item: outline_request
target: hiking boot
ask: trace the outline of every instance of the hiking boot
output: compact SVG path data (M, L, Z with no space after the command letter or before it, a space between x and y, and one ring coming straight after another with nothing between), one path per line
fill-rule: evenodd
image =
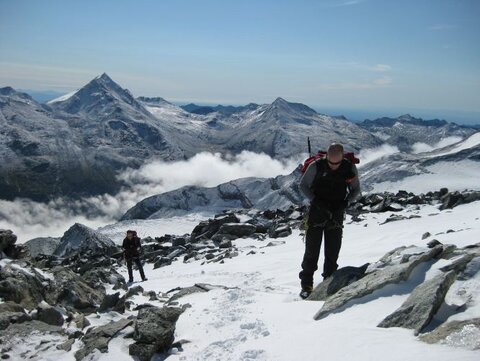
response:
M302 286L302 290L299 294L302 299L305 299L309 297L313 290L313 287L311 286Z
M147 281L149 279L145 277L145 278L142 279L142 281Z

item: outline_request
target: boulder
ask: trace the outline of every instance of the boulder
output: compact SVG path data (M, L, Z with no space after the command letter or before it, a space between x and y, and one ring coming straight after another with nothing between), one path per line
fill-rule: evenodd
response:
M25 264L20 264L12 261L0 269L0 298L6 301L12 301L30 310L35 309L40 302L44 300L49 280L44 278L44 277Z
M61 326L64 324L64 320L62 312L58 309L54 307L48 306L42 306L37 309L37 317L36 317L38 320L53 326Z
M480 318L468 319L470 320L457 321L457 320L448 322L440 326L433 331L419 336L419 339L430 344L439 343L457 347L462 347L471 350L480 350Z
M335 312L350 301L367 295L390 284L406 281L414 268L421 263L429 260L438 255L442 252L442 246L438 246L431 249L423 249L413 246L411 247L401 247L389 253L382 258L380 262L375 265L377 268L368 273L361 279L341 289L336 293L328 298L320 311L318 311L314 317L315 321L321 319L327 316L331 313Z
M5 311L0 313L0 330L3 330L7 328L11 324L15 324L22 323L27 321L31 321L31 316L27 315L22 309L22 312Z
M474 254L467 253L451 263L440 268L441 271L446 272L453 270L457 273L464 271L468 264L475 258Z
M154 262L153 269L156 269L165 266L171 265L172 261L172 259L165 257L160 257Z
M88 251L93 251L94 253L105 254L111 254L116 253L117 249L113 241L105 235L79 223L76 223L68 229L60 240L60 243L54 254L58 256L65 257L80 253L85 253Z
M5 253L9 248L13 247L17 239L17 236L10 230L0 229L0 259L1 257L1 253Z
M234 236L236 238L247 237L253 234L256 230L256 226L248 223L223 223L216 234Z
M120 299L120 294L121 293L117 292L113 294L107 294L104 298L99 308L98 307L98 312L105 312L110 310L116 306L119 303Z
M75 353L75 357L77 361L82 360L96 349L103 353L108 352L108 344L113 337L119 332L128 326L130 326L135 321L132 319L122 319L118 321L112 321L105 325L93 328L88 330L86 334L80 339L84 342L84 347L79 350Z
M33 320L20 323L12 323L5 329L0 331L0 344L1 346L0 353L6 352L3 350L22 349L23 352L14 356L13 360L45 360L45 357L40 356L38 349L41 347L46 349L52 347L54 350L54 344L53 340L66 340L64 330L58 326L53 326L37 320ZM39 340L37 348L28 346L35 345L34 340L35 339ZM36 337L32 339L32 334Z
M11 301L7 301L7 302L0 303L0 313L5 312L19 312L23 313L25 312L23 307L16 303Z
M183 297L191 294L198 293L208 292L210 289L199 284L189 287L183 288L172 296L168 301L168 303L171 303Z
M417 335L425 327L426 327L440 307L444 300L446 294L452 283L455 281L456 275L454 271L440 274L430 280L424 282L416 287L400 308L385 318L378 326L383 328L396 327L400 327L413 329Z
M290 226L285 224L273 224L270 228L268 233L270 238L279 238L286 237L292 234L292 230Z
M82 278L69 269L60 266L56 266L51 270L55 278L55 284L52 290L47 295L47 302L51 304L58 304L64 306L67 310L76 311L87 313L93 312L102 302L105 296L105 290L102 288L93 288L86 283Z
M341 268L334 272L331 276L327 278L316 287L308 298L308 300L317 301L324 301L330 296L336 293L341 289L346 286L361 279L365 274L366 270L369 265L368 263L360 267L354 267L350 266Z
M61 350L68 352L72 350L71 349L74 343L75 343L75 339L69 339L63 343L56 346L56 349Z
M135 325L135 329L133 337L136 342L129 347L129 355L138 357L142 361L149 361L154 354L167 351L171 346L174 340L175 324L183 310L179 308L167 307L160 308L156 307L150 307L139 310Z
M40 255L45 255L49 256L54 254L55 251L58 247L60 243L60 238L46 237L38 237L40 238L35 238L28 241L24 243L30 253L31 257L36 257Z
M103 289L103 284L109 284L114 286L114 289L120 289L118 288L126 289L126 283L125 278L112 267L108 268L99 267L95 267L85 272L81 277L93 288L102 287Z
M241 221L233 214L225 214L227 215L222 215L215 218L200 222L194 229L191 233L191 242L195 242L204 239L209 239L216 233L217 233L220 228L223 224L230 223L238 223Z
M79 314L74 320L76 327L82 330L86 327L90 326L90 321L86 318L84 314Z

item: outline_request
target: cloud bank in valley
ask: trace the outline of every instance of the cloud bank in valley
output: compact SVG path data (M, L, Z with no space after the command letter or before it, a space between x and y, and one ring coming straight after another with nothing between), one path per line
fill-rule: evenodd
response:
M458 142L462 141L462 138L457 136L450 136L452 137L447 137L441 140L437 143L433 145L429 145L425 143L419 142L416 143L412 145L412 153L416 154L420 153L434 151L432 150L438 149L452 145Z
M92 228L97 228L117 221L127 210L146 197L170 191L188 185L195 185L205 187L212 187L225 182L244 177L256 177L267 178L290 173L304 160L304 155L284 160L272 159L269 155L244 151L240 154L223 156L219 153L200 153L187 160L172 162L167 162L159 160L147 163L138 169L128 169L117 176L129 185L114 195L105 194L73 201L62 198L52 200L48 203L40 203L25 199L18 199L14 201L0 200L0 228L12 230L18 237L18 242L22 243L32 238L49 236L56 237L62 236L65 231L76 222L84 224Z
M400 152L398 148L394 146L388 144L384 144L378 147L366 149L362 150L358 155L360 160L360 164L356 167L360 169L367 164L377 160L391 155Z

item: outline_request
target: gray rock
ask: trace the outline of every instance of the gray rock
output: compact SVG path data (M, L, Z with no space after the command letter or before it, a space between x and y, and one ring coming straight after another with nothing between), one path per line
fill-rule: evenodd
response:
M350 284L359 280L364 276L366 271L369 265L368 263L360 267L354 267L350 266L341 268L336 271L329 277L322 282L316 287L308 298L308 300L317 301L324 301L330 296L334 294L344 287Z
M75 353L75 357L77 361L83 360L84 358L96 349L103 353L108 352L108 344L113 337L119 332L128 326L134 323L134 319L122 319L118 321L112 321L105 325L91 329L89 330L81 340L83 341L84 347Z
M8 248L13 247L17 239L17 236L10 230L0 229L0 259L1 257L1 253L5 252Z
M456 260L451 263L440 268L441 271L446 272L453 270L457 273L458 273L464 270L471 261L475 258L475 254L465 254L460 258Z
M430 248L432 248L438 245L441 245L442 243L436 239L434 239L430 241L427 244L427 246Z
M24 312L19 312L5 311L0 313L0 330L4 330L5 329L12 323L22 323L27 321L31 321L32 318Z
M168 301L170 303L175 301L185 296L196 293L207 292L210 290L198 285L195 285L191 287L187 287L182 289L171 297Z
M39 307L37 310L37 319L50 325L57 326L61 326L64 324L64 320L63 315L57 308L53 307Z
M41 254L46 255L53 255L55 251L58 247L60 243L60 238L46 237L38 237L40 238L35 238L28 241L24 243L30 253L31 257L36 257Z
M26 265L12 262L13 263L8 264L0 269L0 298L6 301L12 301L29 310L36 308L39 302L40 302L44 299L49 281L45 279Z
M5 312L19 312L23 313L25 312L23 307L14 302L10 301L5 302L1 303L0 304L0 313Z
M105 312L113 308L119 303L120 299L120 294L121 293L117 292L113 294L107 294L104 298L99 308L98 307L98 312Z
M74 320L75 323L78 329L82 330L86 327L90 326L90 321L86 318L84 314L79 314Z
M268 235L272 238L281 238L286 237L292 234L292 230L290 226L283 224L279 225L275 224L270 227Z
M171 265L172 261L172 259L165 257L159 257L154 263L153 268L156 269L165 266Z
M455 281L456 275L454 271L441 274L428 281L425 282L416 287L401 307L383 320L378 326L383 328L396 327L400 327L413 329L417 335L425 327L426 327L440 307L451 284Z
M460 273L457 278L459 280L467 280L473 278L480 270L480 256L477 256L472 259Z
M56 346L56 347L58 350L62 350L67 352L71 351L71 349L74 343L75 343L75 339L70 339L61 344Z
M166 307L161 308L155 307L149 307L140 310L135 323L134 340L137 342L129 346L129 352L130 355L139 357L141 361L149 361L154 353L167 351L171 346L174 340L175 324L183 310L178 308Z
M2 349L12 347L14 342L17 344L23 340L30 338L32 333L35 333L36 336L43 337L50 334L64 336L64 331L61 327L49 325L43 322L35 320L19 323L12 323L5 329L0 332L0 344Z
M256 230L256 226L251 224L245 223L226 223L222 225L221 226L216 234L236 236L234 237L236 238L247 237L253 234Z
M229 215L224 215L205 221L200 222L193 230L191 234L191 241L194 242L199 241L203 239L209 239L216 233L217 233L222 225L228 223L238 223L241 221L233 214L227 214Z
M135 295L142 294L144 291L143 287L142 287L139 285L132 287L126 292L125 297L127 299Z
M419 339L430 344L439 343L449 345L449 346L460 347L472 350L480 350L480 317L468 320L460 321L451 321L442 325L433 331L419 336Z
M366 274L363 278L341 289L335 294L328 298L320 311L318 311L314 317L315 320L319 320L336 311L350 301L370 294L386 285L406 281L414 268L421 263L429 260L436 256L442 252L442 246L437 247L423 251L419 251L417 247L411 247L411 252L409 253L409 248L403 247L388 253L382 259L382 267Z
M64 306L67 310L76 311L87 313L93 312L102 302L105 296L105 292L103 288L92 288L79 276L72 271L63 267L58 266L53 268L51 271L54 275L55 279L55 285L51 292L47 294L47 302L50 304L58 304Z
M172 241L172 246L185 246L186 244L186 239L182 237L177 237L179 238L174 238Z
M96 267L89 270L82 274L82 278L93 288L102 287L103 289L103 284L107 284L114 285L114 289L122 288L126 288L126 283L125 278L120 274L112 267L106 268L100 267Z
M129 347L129 354L133 356L135 356L141 361L149 361L151 360L153 355L158 352L157 350L157 346L154 344L133 343Z
M117 248L111 239L99 232L79 223L76 223L67 230L61 239L58 247L55 251L54 255L65 257L74 255L80 253L84 253L87 251L92 251L96 253L107 254L112 254L116 252Z
M423 240L431 236L430 232L425 232L422 236L422 240Z

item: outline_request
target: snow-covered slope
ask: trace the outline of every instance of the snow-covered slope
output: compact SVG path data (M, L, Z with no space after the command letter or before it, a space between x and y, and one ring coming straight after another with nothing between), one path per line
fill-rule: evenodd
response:
M476 130L472 128L458 125L454 123L449 123L444 120L425 120L413 117L409 113L396 118L388 118L386 117L373 120L366 120L359 125L392 145L397 146L400 150L408 152L412 151L416 152L431 147L446 146L449 140L453 142L461 140L476 132Z
M302 173L297 169L289 175L266 179L258 178L243 178L218 185L217 187L208 188L195 186L188 186L172 191L149 197L139 202L122 216L122 220L135 219L149 219L162 218L197 213L215 214L225 209L244 208L266 209L287 208L293 204L302 204L303 198L299 190L298 183Z
M360 171L362 183L366 190L385 191L396 191L402 189L418 193L446 187L452 190L479 189L480 165L480 132L477 132L466 139L449 146L431 151L417 154L397 153L376 160L365 165L360 164Z
M146 289L163 292L179 287L188 287L200 282L225 286L208 292L189 295L178 301L192 305L180 316L175 333L176 340L187 340L180 350L175 347L167 358L173 360L297 360L314 361L323 358L333 361L351 359L366 361L378 357L391 361L413 359L425 361L477 360L479 352L470 350L478 344L478 329L455 335L445 345L429 345L418 340L411 330L397 328L383 329L375 326L401 305L420 282L431 279L439 273L439 269L452 261L436 260L417 267L406 282L390 286L358 300L342 311L318 321L312 319L324 302L300 301L298 297L299 287L298 273L304 249L302 234L295 232L272 247L265 247L268 242L249 239L238 239L233 242L239 250L239 256L221 263L183 262L179 260L169 266L153 269L151 265L145 266L149 280L141 285ZM454 244L461 247L478 242L480 235L480 224L478 220L479 201L440 212L435 205L413 206L401 212L369 213L362 222L353 222L347 217L339 262L340 266L360 266L368 262L373 263L394 248L406 245L425 247L426 242L434 238L445 244ZM448 291L444 305L431 323L480 317L480 273L478 269L476 276L468 281L461 281ZM129 360L126 349L126 341L119 336L111 346L108 354L99 355L99 360ZM392 214L416 217L382 224ZM108 322L111 316L90 317L96 324ZM179 224L172 224L170 229L162 222L161 233L171 233ZM148 299L139 295L134 301L140 304ZM149 232L138 223L138 232ZM422 235L428 231L433 235L423 240ZM467 301L468 307L458 307ZM320 282L318 273L316 283ZM126 269L122 273L126 278Z

